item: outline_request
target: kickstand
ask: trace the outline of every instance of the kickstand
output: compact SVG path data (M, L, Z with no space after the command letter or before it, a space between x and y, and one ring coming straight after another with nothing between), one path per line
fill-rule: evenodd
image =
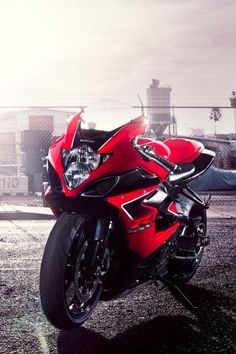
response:
M154 285L159 288L160 292L161 291L167 287L169 285L165 284L160 278L161 282L161 286L160 287L160 282L157 281L157 279L154 281Z
M177 292L177 299L183 300L182 302L193 310L195 310L199 307L193 305L193 304L190 300L177 285L171 282L166 279L162 278L160 278L161 281L164 285L162 289L160 290L163 290L165 286L169 286L168 287L172 295L175 295Z

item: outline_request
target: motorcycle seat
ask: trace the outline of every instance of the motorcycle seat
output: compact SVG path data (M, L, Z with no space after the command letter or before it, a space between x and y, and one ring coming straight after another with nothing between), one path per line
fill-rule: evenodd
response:
M169 179L170 183L175 184L185 181L185 180L194 175L195 169L194 165L191 163L181 163L177 165L181 168L177 171L172 172L169 176Z

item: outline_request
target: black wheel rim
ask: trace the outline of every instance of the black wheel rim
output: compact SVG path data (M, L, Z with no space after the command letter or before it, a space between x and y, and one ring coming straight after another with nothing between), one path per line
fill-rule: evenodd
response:
M187 281L187 280L192 278L200 264L203 254L204 250L204 246L202 242L204 236L206 231L205 226L203 222L199 222L196 226L199 236L197 240L194 252L195 252L194 256L192 260L184 260L186 259L174 261L173 268L173 270L178 279L182 281ZM192 248L190 251L192 252ZM188 236L191 237L191 235Z

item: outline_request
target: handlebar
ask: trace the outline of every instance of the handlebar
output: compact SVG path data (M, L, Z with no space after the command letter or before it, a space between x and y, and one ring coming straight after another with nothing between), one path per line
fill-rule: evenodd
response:
M149 154L145 152L137 145L136 144L135 148L139 153L142 157L144 161L152 161L159 164L162 167L166 169L167 167L170 171L174 172L175 171L180 171L181 169L181 167L174 163L173 163L170 161L159 155L152 153L152 155L149 155Z

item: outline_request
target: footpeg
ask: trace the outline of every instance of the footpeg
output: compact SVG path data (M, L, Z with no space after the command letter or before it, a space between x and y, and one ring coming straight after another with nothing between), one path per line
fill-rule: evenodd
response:
M206 247L207 246L210 244L210 238L209 237L205 237L201 239L203 240L201 242L202 246Z

